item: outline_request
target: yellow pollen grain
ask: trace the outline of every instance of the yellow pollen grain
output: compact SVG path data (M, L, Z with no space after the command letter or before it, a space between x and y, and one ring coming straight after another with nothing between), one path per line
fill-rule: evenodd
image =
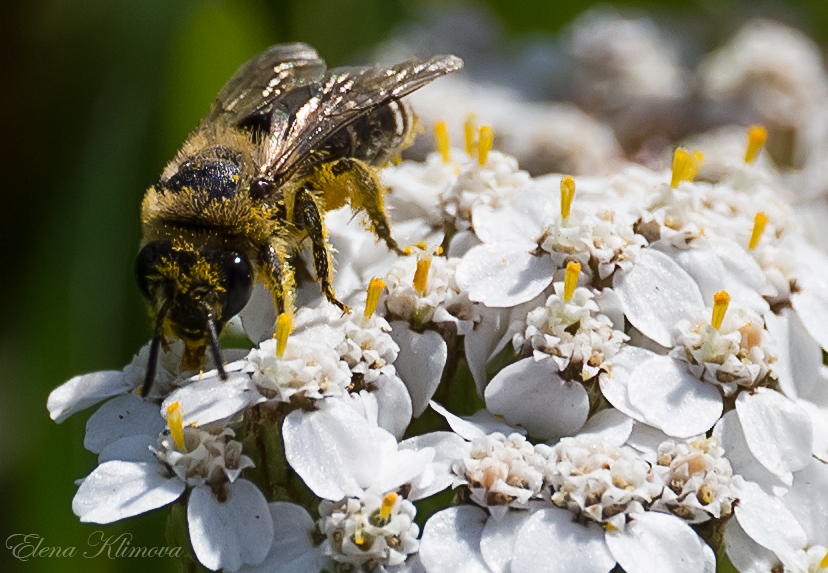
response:
M449 137L445 122L440 121L435 124L434 133L435 131L435 142L437 150L439 151L442 157L443 163L448 163L450 160L450 148Z
M418 295L424 296L426 292L428 278L431 262L431 256L427 254L423 254L418 257L413 283L414 288Z
M721 291L714 294L714 304L711 323L714 329L718 330L721 326L722 322L730 301L730 295L725 291Z
M277 357L282 358L285 351L288 338L293 328L292 319L292 315L285 313L281 313L277 320L275 337L277 341L277 346L276 353Z
M686 148L680 147L675 150L674 155L672 168L671 187L676 188L681 181L693 181L699 170L704 160L703 154L699 151L695 151L691 154Z
M749 249L751 250L755 249L765 229L768 220L766 215L762 212L757 212L755 216L754 224L749 244Z
M748 143L744 160L746 164L750 164L757 158L767 139L767 130L762 125L754 125L749 128L747 133Z
M390 492L384 496L380 510L380 514L383 519L388 519L395 504L396 503L397 495L395 492Z
M493 129L489 126L482 126L479 133L478 154L478 163L482 166L486 164L489 153L493 145Z
M565 273L564 290L564 301L569 302L573 296L581 270L581 265L575 261L570 261L567 265Z
M470 112L466 117L464 124L465 146L466 152L469 156L473 156L476 144L477 127L476 126L476 114Z
M563 219L567 219L570 215L572 202L573 202L575 191L575 184L573 178L568 175L561 180L560 189L561 187L561 215Z
M375 311L382 291L386 286L384 282L381 278L374 278L370 281L367 293L366 305L364 313L364 318L367 319L371 317Z
M183 432L183 413L179 402L174 402L167 407L166 412L166 419L170 429L176 448L180 451L186 451L186 447Z

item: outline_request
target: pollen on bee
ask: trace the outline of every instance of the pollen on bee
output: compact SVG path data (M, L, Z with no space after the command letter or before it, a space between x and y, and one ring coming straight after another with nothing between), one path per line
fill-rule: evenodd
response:
M276 353L277 357L282 358L285 351L288 338L293 328L293 323L292 316L287 313L281 313L277 320L275 337L277 341L277 346Z
M581 270L581 265L575 261L570 261L567 265L565 273L564 290L564 301L567 302L572 298L576 287Z
M431 255L426 252L418 254L418 257L415 274L413 280L413 286L418 295L425 296L427 287L428 275L431 263Z
M704 157L701 152L695 151L691 154L686 148L680 147L675 150L672 167L671 187L676 188L681 181L693 181L704 161Z
M573 202L575 190L575 184L573 178L568 175L561 180L560 189L561 187L561 215L563 219L567 219L570 215L572 202Z
M183 433L183 413L179 402L174 402L167 407L165 416L176 447L179 451L186 451L186 446Z
M367 321L374 313L378 304L381 292L386 286L383 280L379 278L374 278L370 281L367 293L366 304L364 314L364 319Z
M450 160L450 145L449 136L445 122L440 121L435 124L434 133L435 131L435 142L437 150L439 151L442 157L443 163L448 163Z
M730 301L730 295L725 291L721 291L714 294L714 304L711 323L714 329L718 330L721 326L724 317Z
M476 119L476 114L472 113L468 113L464 124L465 146L466 152L469 156L473 156L475 147L477 142L476 139L477 134Z
M482 166L486 164L489 153L493 145L493 129L489 126L482 126L479 131L478 154L478 163Z
M762 212L757 212L755 216L754 224L749 244L749 249L751 250L755 249L765 229L768 220L766 215Z
M767 131L765 127L760 125L754 125L749 128L747 133L748 143L744 160L746 164L752 163L758 156L767 139Z

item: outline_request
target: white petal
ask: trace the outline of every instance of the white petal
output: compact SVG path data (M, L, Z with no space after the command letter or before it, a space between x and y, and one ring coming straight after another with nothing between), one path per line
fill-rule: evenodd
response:
M508 512L499 519L492 518L488 519L482 533L480 544L481 554L493 573L510 573L510 565L518 532L530 515L529 511L513 510Z
M464 336L464 343L465 357L476 384L478 393L481 397L488 381L486 369L489 361L492 357L493 352L509 326L509 311L505 309L491 309L482 305L480 322L476 324L473 330Z
M701 382L691 374L684 363L667 356L654 356L644 362L633 371L628 387L629 403L642 414L645 423L661 429L668 435L681 438L686 438L703 433L712 427L721 415L723 408L722 398L718 390L712 385Z
M634 420L620 411L613 408L609 408L598 412L591 418L585 424L578 434L580 436L589 436L604 440L614 445L619 446L624 445L632 433Z
M780 496L785 494L793 479L791 472L784 472L780 475L773 474L763 465L756 458L751 452L745 439L738 415L734 409L724 414L714 427L713 436L719 439L735 474L741 475L747 480L755 482L768 492Z
M583 385L577 382L568 382L561 378L553 361L549 360L536 361L530 357L521 360L504 368L494 377L485 390L485 397L487 408L492 414L503 416L509 423L523 426L531 436L543 439L555 438L576 433L586 421L589 410L589 400Z
M378 409L378 416L377 420L380 427L389 431L398 439L402 438L412 418L412 401L408 389L402 380L395 376L382 376L378 382L378 389L371 394L376 398Z
M297 504L285 502L273 502L268 505L274 528L273 542L269 553L262 565L254 566L243 566L238 573L317 573L324 568L328 560L321 552L320 548L313 545L311 537L314 531L314 521L305 509Z
M828 460L828 406L818 406L806 400L797 400L796 402L799 407L808 413L811 419L813 431L812 436L812 454L823 460Z
M517 195L510 205L496 209L488 205L482 204L475 206L472 211L472 221L476 235L485 243L499 243L510 242L522 244L525 250L529 251L536 247L543 232L545 220L556 213L550 209L551 203L538 192L527 191Z
M819 286L813 285L807 285L811 288L805 288L793 294L791 300L794 309L807 330L823 349L828 349L828 285L820 284Z
M504 423L486 410L480 410L470 417L460 417L455 415L447 410L442 406L433 401L429 404L437 413L444 417L453 431L467 440L471 441L476 438L484 436L491 433L498 432L508 435L515 432L525 434L524 430L520 428L515 428Z
M690 275L664 253L651 249L642 249L637 255L630 271L619 271L614 274L613 287L619 296L626 316L630 323L645 335L666 348L672 346L672 329L679 320L692 318L705 307L704 301L697 285Z
M246 373L230 373L227 381L223 381L217 376L195 381L175 391L162 402L161 413L166 412L168 406L176 402L180 404L183 415L183 426L204 426L230 417L243 410L248 406L265 400L257 391L255 385Z
M98 461L99 465L109 461L117 460L131 462L157 462L156 456L148 447L156 445L158 435L138 434L139 435L129 436L110 444L103 448L99 455Z
M790 398L818 396L826 385L821 374L822 364L822 350L817 342L806 330L797 313L790 309L784 308L781 316L766 312L765 319L767 329L777 343L778 361L772 365L773 373L779 381L780 389Z
M645 512L634 516L623 532L607 532L606 543L613 556L627 573L701 573L710 566L707 554L701 550L704 543L690 526L675 516L656 512ZM712 565L715 570L715 558Z
M796 551L804 547L806 540L806 535L801 526L779 498L768 494L753 482L745 482L739 496L739 502L735 507L735 515L740 525L747 535L760 545L774 552L783 560L793 560Z
M537 511L527 520L519 532L512 559L512 573L607 573L615 566L615 560L610 553L604 539L604 530L596 524L582 525L573 521L571 512L558 508L545 508Z
M125 437L140 434L156 435L165 429L166 423L159 413L158 406L153 403L144 401L141 397L133 394L127 394L111 400L100 407L87 421L84 443L85 448L95 453L100 453L104 447Z
M309 488L321 498L337 501L349 495L358 496L376 477L381 465L384 451L396 449L396 441L392 435L383 429L370 425L360 414L346 404L334 399L323 400L319 410L311 412L296 410L290 413L285 420L282 429L287 460Z
M437 332L429 330L419 333L411 330L407 322L393 320L391 336L400 348L399 354L394 364L399 376L406 385L411 396L413 415L417 418L423 413L439 384L447 358L447 346L445 340Z
M412 481L408 499L414 501L428 497L451 486L456 476L451 469L452 464L456 461L468 456L470 451L470 444L457 434L450 432L441 431L415 436L404 441L399 444L399 449L421 450L425 448L431 448L436 452L427 470Z
M508 243L496 243L479 245L471 249L463 258L456 270L456 279L461 289L468 292L470 300L484 303L491 307L510 307L532 299L540 293L552 282L555 265L548 255L536 256L527 252L522 244Z
M491 573L482 557L480 550L480 540L487 517L485 510L472 506L457 506L446 509L435 514L426 522L420 542L419 556L428 573Z
M98 466L82 483L72 502L72 509L82 522L88 522L104 524L143 513L170 503L179 497L186 487L184 483L176 478L168 478L164 473L164 469L159 463L111 461Z
M779 558L772 552L758 544L746 534L739 524L738 519L730 519L725 530L725 539L727 555L734 567L741 573L767 573L779 564Z
M658 446L671 438L664 433L659 429L640 422L635 422L631 433L626 444L643 453L655 455L658 450Z
M193 489L190 495L187 511L190 539L196 556L204 566L214 571L221 568L235 573L243 564L259 565L263 562L269 551L274 538L273 522L265 497L253 483L242 479L227 485L229 497L225 502L218 502L208 486L199 486Z
M796 516L798 521L802 526L809 540L818 542L825 545L824 540L828 540L828 485L828 465L812 458L808 466L794 474L793 486L783 500L787 508Z
M812 449L812 429L810 419L807 413L779 393L765 388L758 388L754 394L740 393L736 401L736 410L750 451L770 472L781 477L787 473L802 469L810 462Z
M121 371L103 371L74 377L51 392L47 401L47 407L53 420L57 423L61 423L70 416L107 398L125 393L132 389L131 383Z
M629 403L628 386L635 370L641 363L658 355L649 350L635 346L624 346L612 360L612 368L610 372L599 377L599 382L602 393L609 403L620 411L636 420L643 421L643 415Z

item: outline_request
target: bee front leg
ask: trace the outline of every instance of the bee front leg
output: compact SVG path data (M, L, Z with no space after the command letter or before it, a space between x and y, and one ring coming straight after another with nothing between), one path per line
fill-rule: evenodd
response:
M384 205L384 195L385 191L380 182L375 170L361 161L353 158L343 158L329 165L327 176L328 181L322 181L322 192L327 195L327 189L328 185L340 190L346 190L351 206L356 210L363 210L367 213L376 236L383 240L390 250L402 255L402 251L391 234L390 226Z
M282 313L293 314L295 293L295 285L294 272L282 247L272 240L264 250L263 255L263 276L265 284L272 294L274 310L277 316Z
M327 240L327 235L319 206L316 200L307 188L302 188L296 194L294 201L293 218L298 228L306 230L312 242L312 249L315 269L317 276L317 280L321 282L321 288L328 301L340 308L345 313L351 310L336 298L333 286L333 272L331 250Z

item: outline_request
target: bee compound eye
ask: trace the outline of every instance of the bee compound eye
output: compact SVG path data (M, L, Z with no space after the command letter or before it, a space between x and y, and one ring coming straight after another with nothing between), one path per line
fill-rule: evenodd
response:
M221 319L224 323L241 311L247 303L251 295L253 287L253 273L250 265L244 256L234 253L228 253L222 260L223 269L226 279L226 284Z
M152 302L154 295L152 282L149 277L156 273L156 267L161 260L166 257L170 257L172 249L170 243L166 242L151 242L144 246L139 253L136 258L134 269L137 286L142 295L147 301Z
M274 185L270 182L264 179L259 178L252 182L250 186L250 196L254 199L261 200L269 197L273 193Z

